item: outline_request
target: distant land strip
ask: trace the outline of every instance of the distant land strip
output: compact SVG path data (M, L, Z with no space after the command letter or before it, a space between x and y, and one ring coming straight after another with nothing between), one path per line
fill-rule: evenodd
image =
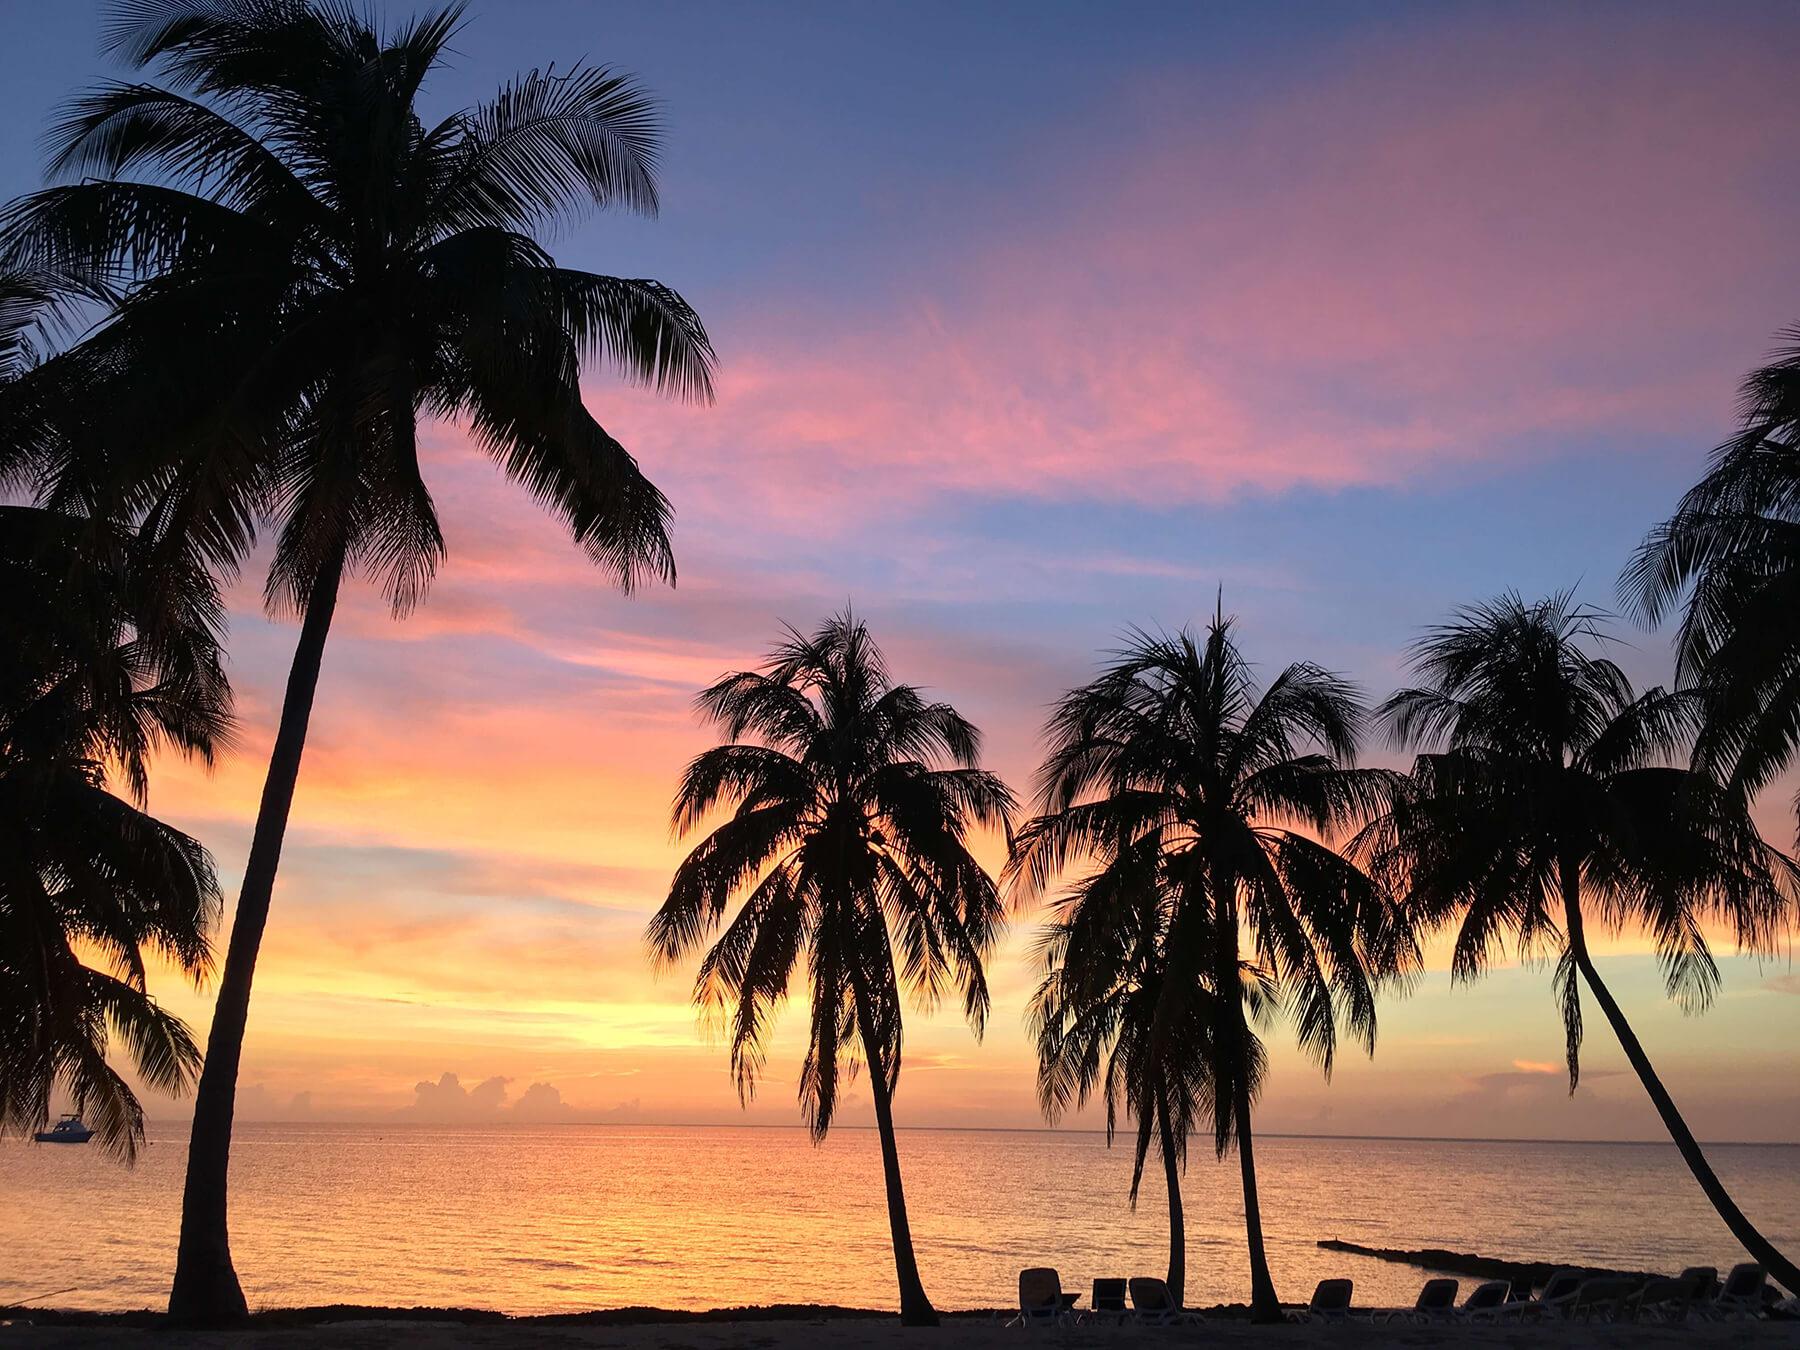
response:
M1572 1263L1520 1262L1442 1249L1399 1249L1372 1247L1336 1239L1318 1241L1317 1246L1322 1249L1488 1280L1506 1280L1517 1286L1543 1287L1556 1271L1574 1270L1593 1275L1628 1277L1643 1280L1659 1277L1653 1272L1629 1271Z

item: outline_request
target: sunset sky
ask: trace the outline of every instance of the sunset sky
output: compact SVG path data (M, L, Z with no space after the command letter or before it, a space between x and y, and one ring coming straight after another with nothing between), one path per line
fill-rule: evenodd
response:
M484 99L516 71L584 58L633 70L666 101L662 218L594 217L550 243L566 264L671 283L701 311L722 358L716 406L671 406L592 370L587 402L676 504L680 586L623 597L451 426L428 431L429 469L451 555L424 609L397 624L366 587L348 596L331 642L252 1008L239 1114L252 1118L740 1120L724 1049L697 1026L686 973L652 974L641 935L680 854L666 819L680 767L712 739L690 711L698 687L757 660L785 621L804 627L853 600L903 677L951 700L988 732L988 762L1024 792L1044 711L1128 627L1202 622L1218 589L1264 671L1304 657L1352 674L1377 699L1400 681L1405 643L1460 602L1567 587L1608 606L1621 563L1730 428L1736 382L1800 316L1800 114L1789 90L1800 59L1800 16L1790 4L1222 5L626 5L485 0L427 101L437 113ZM1548 970L1516 967L1452 992L1441 953L1410 998L1385 1004L1376 1060L1346 1055L1328 1086L1281 1029L1261 1122L1271 1131L1653 1139L1661 1127L1597 1014L1572 1100ZM1722 997L1703 1019L1676 1011L1643 944L1622 939L1602 966L1700 1137L1800 1140L1800 969L1728 959ZM981 1043L951 1014L909 1022L898 1112L902 1124L1037 1125L1024 1018L1036 915L1021 914L992 964L995 1014ZM153 782L152 809L210 844L234 899L295 627L263 618L254 569L234 593L230 665L244 720L241 750L212 773L170 762ZM0 2L0 194L38 185L38 135L59 99L108 74L90 6ZM791 1124L802 1019L789 1012L751 1121ZM1622 627L1621 659L1640 682L1669 678L1666 637ZM1791 841L1790 781L1761 804L1771 837ZM200 1027L210 1003L165 976L157 990Z

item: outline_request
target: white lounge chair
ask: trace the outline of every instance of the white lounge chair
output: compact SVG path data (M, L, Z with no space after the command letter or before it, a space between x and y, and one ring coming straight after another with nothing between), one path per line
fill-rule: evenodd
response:
M1647 1282L1632 1301L1629 1313L1631 1320L1650 1320L1675 1324L1684 1323L1697 1302L1711 1298L1717 1282L1716 1269L1709 1267L1695 1267L1684 1270L1681 1275L1672 1279L1657 1279Z
M1595 1276L1583 1280L1576 1290L1566 1313L1569 1320L1590 1321L1598 1320L1610 1322L1621 1320L1627 1313L1630 1302L1639 1289L1640 1282L1632 1276Z
M1379 1324L1406 1322L1418 1324L1454 1320L1457 1310L1455 1301L1460 1282L1454 1278L1440 1277L1426 1281L1411 1308L1386 1310L1375 1313L1372 1320Z
M1320 1280L1307 1307L1288 1313L1289 1320L1300 1322L1314 1322L1341 1323L1350 1320L1353 1283L1349 1278Z
M1007 1325L1024 1327L1067 1324L1070 1319L1061 1290L1059 1273L1052 1267L1022 1269L1019 1276L1019 1311Z
M1566 1316L1574 1305L1576 1293L1587 1277L1583 1271L1565 1268L1555 1271L1534 1297L1514 1302L1514 1308L1522 1319L1528 1316Z
M1504 1280L1483 1282L1475 1287L1455 1312L1457 1320L1467 1322L1496 1322L1509 1310L1510 1283Z
M1714 1317L1723 1319L1758 1318L1763 1316L1765 1309L1766 1270L1762 1265L1755 1263L1742 1263L1732 1268L1708 1311Z
M1134 1319L1140 1324L1150 1326L1168 1326L1199 1323L1205 1320L1199 1313L1181 1308L1175 1301L1165 1281L1151 1277L1133 1277L1128 1284Z

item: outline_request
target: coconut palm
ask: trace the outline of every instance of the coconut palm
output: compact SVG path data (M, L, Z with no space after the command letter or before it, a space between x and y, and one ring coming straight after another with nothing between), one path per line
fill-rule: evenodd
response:
M1406 888L1406 904L1424 928L1456 923L1452 976L1467 981L1484 971L1509 939L1522 954L1554 957L1554 988L1565 1022L1570 1089L1576 1088L1583 1031L1582 984L1598 1003L1686 1162L1732 1233L1781 1281L1794 1288L1797 1271L1751 1224L1721 1185L1596 966L1588 932L1644 929L1655 943L1668 994L1691 1012L1707 1007L1720 981L1704 928L1709 922L1728 925L1745 951L1768 952L1780 932L1800 875L1791 861L1760 838L1743 797L1684 764L1684 750L1702 711L1697 696L1655 688L1638 694L1617 664L1588 650L1606 638L1602 617L1563 593L1528 605L1514 594L1464 609L1415 645L1412 665L1425 684L1393 694L1380 710L1396 748L1420 749L1409 788L1358 844L1377 872Z
M1030 1006L1030 1020L1039 1056L1038 1087L1041 1108L1052 1124L1098 1091L1104 1102L1109 1146L1123 1118L1135 1123L1131 1202L1135 1208L1149 1151L1154 1143L1164 1169L1169 1215L1169 1259L1166 1283L1177 1305L1185 1300L1185 1226L1180 1183L1189 1134L1212 1117L1211 1041L1218 1015L1212 999L1185 1000L1182 1023L1160 1038L1154 1034L1168 965L1167 941L1180 895L1168 876L1159 835L1150 832L1106 852L1105 859L1062 896L1039 942L1046 972ZM1259 1086L1263 1066L1259 1054L1251 1064L1253 1097Z
M1653 625L1672 613L1692 586L1677 639L1677 687L1708 689L1709 709L1695 747L1698 764L1739 791L1752 796L1771 783L1800 750L1800 346L1792 346L1746 379L1741 395L1742 423L1738 434L1715 451L1708 472L1682 499L1673 517L1653 530L1622 577L1621 588L1635 615ZM1800 328L1785 335L1800 344Z
M144 1083L174 1093L190 1086L201 1060L186 1026L148 995L148 956L158 956L198 982L211 967L208 934L221 906L210 857L195 840L146 814L148 760L162 746L209 760L229 735L229 693L217 656L218 597L204 571L178 576L147 573L148 549L116 526L20 507L0 509L0 699L0 1133L44 1128L55 1092L66 1095L108 1149L131 1161L143 1139L143 1109L131 1087L108 1061L109 1043L117 1037ZM123 785L129 801L108 790L109 777Z
M300 0L137 0L116 6L106 31L113 52L161 77L105 86L75 101L52 130L52 173L67 181L20 200L4 215L0 265L50 282L46 324L103 306L97 329L20 378L0 401L0 486L22 484L66 508L125 512L157 546L232 575L264 528L275 534L265 593L270 608L302 620L198 1087L171 1314L188 1321L232 1321L246 1310L229 1251L226 1190L233 1102L252 982L327 637L343 580L361 575L379 584L397 615L418 603L446 550L419 456L419 418L452 419L568 528L593 561L627 587L646 574L672 579L665 500L583 405L578 377L589 357L607 357L630 378L680 396L710 397L712 354L696 314L666 286L560 267L533 236L583 204L654 211L658 124L652 100L630 78L591 66L523 75L487 104L425 125L415 105L461 21L462 5L441 6L384 33L357 6Z
M1373 810L1391 788L1391 773L1352 767L1365 712L1353 686L1313 664L1292 664L1262 691L1232 638L1232 622L1219 615L1200 641L1186 631L1171 637L1136 633L1097 679L1063 697L1048 723L1048 754L1039 772L1038 815L1018 833L1008 873L1021 899L1038 894L1073 861L1152 841L1170 897L1163 971L1144 1058L1160 1066L1191 1050L1189 1030L1203 1007L1211 1010L1209 1082L1203 1093L1221 1158L1236 1143L1242 1179L1254 1316L1268 1321L1281 1315L1265 1254L1255 1170L1252 1109L1266 1054L1256 1030L1283 1009L1293 1016L1299 1042L1330 1075L1340 1024L1373 1053L1378 984L1405 972L1416 958L1409 936L1372 880L1326 842Z
M684 859L647 934L655 959L666 966L696 951L724 925L699 965L694 999L728 1021L731 1064L744 1101L755 1092L771 1020L797 971L804 969L811 993L809 1040L798 1091L814 1140L823 1140L836 1114L843 1078L866 1066L879 1134L903 1323L924 1326L936 1320L916 1267L891 1110L902 1061L902 990L927 1009L952 990L979 1036L990 1001L982 963L1003 920L995 884L969 851L968 835L976 825L1008 826L1013 797L997 776L978 768L980 733L947 703L927 702L913 686L894 683L867 627L846 611L808 637L790 629L761 671L729 674L698 696L698 708L728 739L690 762L675 798L673 828L685 837L717 810L731 813Z

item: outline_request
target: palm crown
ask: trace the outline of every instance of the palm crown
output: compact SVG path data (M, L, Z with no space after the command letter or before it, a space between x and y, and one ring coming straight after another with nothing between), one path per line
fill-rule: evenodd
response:
M652 101L628 78L595 68L525 75L487 105L424 124L414 105L458 24L463 6L450 4L383 37L349 6L285 0L146 1L120 6L108 31L111 48L133 65L156 67L163 81L109 84L74 102L50 134L52 172L75 180L17 201L5 214L6 264L33 283L45 325L102 300L106 321L81 343L28 372L0 405L0 480L33 485L68 508L143 516L146 534L228 571L242 560L265 519L280 526L267 588L271 603L304 607L320 577L343 568L375 576L398 611L416 602L445 551L414 430L419 414L462 420L504 471L560 516L589 554L628 584L644 570L671 575L664 500L581 404L582 361L604 355L631 377L682 395L709 396L712 356L703 327L679 296L659 284L562 268L529 234L582 202L653 212L657 124ZM77 397L101 384L106 399Z
M1682 751L1706 707L1701 695L1653 689L1638 695L1618 665L1585 649L1605 638L1599 616L1563 594L1529 605L1513 594L1463 611L1416 646L1413 665L1428 684L1396 693L1381 710L1397 746L1422 748L1409 786L1359 843L1376 873L1407 889L1406 904L1424 928L1458 920L1452 975L1466 980L1485 968L1508 935L1523 953L1554 952L1571 1092L1578 1081L1582 1027L1581 983L1586 983L1695 1178L1733 1233L1760 1262L1791 1288L1800 1283L1800 1270L1755 1229L1716 1176L1593 959L1586 925L1646 930L1655 944L1669 994L1691 1011L1707 1006L1719 984L1705 925L1723 923L1746 951L1767 952L1778 938L1800 876L1790 859L1761 840L1743 794L1682 763Z
M1692 584L1677 636L1678 686L1706 691L1709 707L1695 747L1700 764L1751 796L1771 782L1800 749L1800 603L1800 345L1748 376L1741 394L1742 428L1717 450L1705 477L1683 496L1674 515L1651 532L1622 577L1621 590L1640 618L1655 624L1671 613ZM1800 329L1786 335L1800 341Z
M1427 927L1459 918L1452 974L1467 980L1484 970L1507 935L1526 953L1548 949L1556 955L1572 1086L1578 1077L1581 1018L1573 948L1590 918L1610 930L1641 926L1655 941L1670 994L1691 1008L1705 1007L1719 983L1704 924L1724 922L1746 950L1765 950L1778 931L1796 875L1789 859L1763 842L1741 800L1678 762L1703 710L1696 696L1654 688L1638 694L1617 664L1582 647L1604 638L1599 616L1564 593L1530 605L1513 595L1465 610L1416 646L1413 666L1428 684L1394 694L1380 711L1398 748L1421 748L1410 789L1362 841L1368 856L1407 890L1409 907Z
M815 1139L824 1137L836 1113L841 1078L861 1061L868 1071L882 1155L903 1324L924 1326L937 1320L916 1267L891 1108L901 1069L903 993L929 1008L951 987L979 1035L989 1002L983 963L1003 920L996 886L969 850L968 835L978 825L1009 827L1012 795L998 778L978 767L980 733L947 703L927 702L914 686L894 683L866 627L846 611L807 638L791 630L761 671L729 675L700 694L698 705L731 742L701 754L689 765L675 799L674 828L685 836L718 808L731 812L683 861L648 934L656 958L671 963L701 945L723 922L734 896L743 902L701 961L694 997L729 1018L732 1065L743 1097L754 1092L769 1021L802 967L811 991L810 1033L799 1086L803 1110Z
M1335 1053L1339 1022L1372 1047L1375 983L1407 962L1406 938L1369 878L1322 842L1359 822L1383 800L1393 775L1351 766L1365 713L1351 685L1308 662L1289 666L1261 693L1224 620L1218 620L1201 643L1185 632L1170 638L1136 634L1130 647L1097 680L1062 699L1049 723L1050 749L1039 775L1039 816L1020 831L1010 871L1027 893L1037 892L1076 858L1154 835L1167 881L1180 895L1167 939L1172 969L1162 1015L1165 1022L1218 975L1256 1009L1273 990L1290 1001L1301 1043L1329 1070ZM1252 961L1238 963L1235 943L1240 922L1252 943ZM1216 969L1221 938L1234 952L1228 971ZM1217 1122L1221 1148L1230 1137L1228 1118Z
M1385 800L1393 774L1351 766L1365 713L1353 687L1310 662L1291 665L1260 691L1221 614L1200 641L1186 631L1171 637L1137 633L1095 681L1064 696L1049 719L1049 751L1039 773L1038 815L1020 831L1007 868L1021 898L1034 895L1079 858L1096 858L1103 868L1130 860L1140 847L1154 854L1149 893L1135 902L1160 911L1160 978L1142 1052L1149 1066L1174 1066L1204 1047L1206 1080L1188 1089L1210 1116L1219 1153L1237 1142L1243 1172L1255 1309L1262 1319L1280 1315L1263 1251L1251 1145L1251 1100L1261 1080L1265 1052L1251 1025L1284 1009L1293 1015L1300 1043L1330 1072L1341 1025L1373 1050L1376 988L1417 961L1411 938L1372 879L1326 844ZM1192 1029L1211 1012L1211 1035L1199 1039Z
M107 525L26 508L0 507L0 627L10 638L0 653L0 853L8 862L0 872L0 1130L41 1128L60 1085L108 1148L132 1158L143 1135L142 1105L106 1057L110 1037L120 1038L144 1081L169 1092L191 1084L201 1057L186 1027L147 993L149 957L161 958L198 982L212 966L208 932L221 908L211 859L198 842L144 812L148 758L161 745L207 759L228 738L230 703L215 644L219 599L206 576L146 575L146 550L132 534ZM136 805L106 791L108 777L122 778Z
M1006 787L978 764L980 733L947 704L928 702L911 685L893 684L865 626L846 613L807 638L792 630L762 671L731 674L699 695L699 708L732 742L701 754L688 766L675 802L674 828L685 836L718 807L732 813L685 858L648 933L656 955L666 963L682 958L720 926L734 896L744 902L701 962L695 998L708 1006L730 1006L731 1061L743 1093L753 1092L768 1021L796 971L804 967L813 992L809 1047L801 1080L802 1102L815 1135L824 1135L834 1115L841 1071L856 1061L858 1041L890 1093L899 1078L903 987L928 1006L952 986L978 1031L989 1007L983 960L1003 919L995 885L969 850L967 836L976 825L1005 825L1013 802Z
M1199 1125L1231 1113L1229 1102L1220 1110L1214 1043L1221 1014L1210 984L1201 998L1183 999L1177 1020L1160 1020L1169 965L1168 937L1179 910L1179 889L1172 882L1159 835L1151 831L1130 842L1114 841L1095 866L1058 900L1038 942L1045 973L1029 1007L1029 1021L1038 1050L1038 1100L1052 1123L1098 1091L1104 1103L1107 1140L1111 1144L1122 1117L1135 1123L1130 1201L1135 1206L1153 1140L1162 1159L1168 1200L1170 1256L1166 1284L1176 1304L1185 1294L1185 1222L1179 1185L1189 1137ZM1259 1091L1265 1066L1259 1044L1252 1046L1245 1072L1253 1098Z
M1193 1128L1222 1114L1212 1096L1218 1085L1210 1071L1218 1013L1210 986L1203 986L1202 997L1183 999L1180 1023L1158 1023L1169 966L1168 938L1179 911L1179 898L1158 833L1150 832L1127 844L1109 846L1099 864L1059 898L1038 943L1046 972L1031 1002L1030 1021L1039 1052L1039 1099L1045 1115L1054 1121L1098 1091L1103 1101L1109 1141L1123 1116L1136 1124L1132 1197L1135 1202L1152 1139L1180 1161ZM1256 1093L1265 1067L1259 1045L1248 1068Z

